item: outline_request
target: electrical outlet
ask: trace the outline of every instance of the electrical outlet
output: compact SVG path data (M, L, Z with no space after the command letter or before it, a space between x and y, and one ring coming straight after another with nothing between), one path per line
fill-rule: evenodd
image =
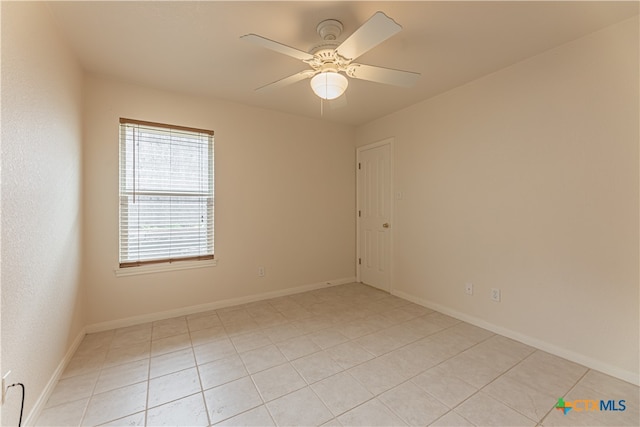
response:
M9 369L2 377L2 390L1 403L4 404L5 400L6 393L7 389L7 382L8 378L11 373L11 372Z
M473 295L473 284L471 283L465 283L465 293L468 295Z
M490 297L492 301L499 302L500 302L501 298L501 293L500 289L494 288L492 288L491 291Z
M265 268L263 266L259 266L261 267L258 267L258 276L260 277L264 277L265 275Z

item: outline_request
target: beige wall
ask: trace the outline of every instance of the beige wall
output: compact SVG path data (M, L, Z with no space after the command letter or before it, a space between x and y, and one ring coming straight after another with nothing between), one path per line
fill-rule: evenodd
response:
M85 269L88 297L88 324L105 322L229 299L238 298L354 276L355 230L354 131L351 127L218 101L194 98L121 83L94 76L87 79L85 102L84 167ZM215 256L218 260L217 267L116 278L113 271L118 262L118 121L120 117L167 123L215 130ZM266 267L266 277L257 276L258 265Z
M82 71L52 25L47 7L37 3L2 2L2 95L1 99L2 127L1 217L2 353L2 373L11 370L10 382L23 382L27 388L24 418L30 413L40 394L84 326L84 295L80 281L81 183L81 167ZM16 387L10 391L2 412L1 425L17 425L20 408L21 390Z
M564 355L637 382L639 359L639 207L638 21L637 17L552 50L357 129L357 146L389 137L395 137L395 191L403 191L404 198L395 202L394 291ZM490 287L502 289L502 303L489 301ZM464 282L475 284L474 297L464 295Z

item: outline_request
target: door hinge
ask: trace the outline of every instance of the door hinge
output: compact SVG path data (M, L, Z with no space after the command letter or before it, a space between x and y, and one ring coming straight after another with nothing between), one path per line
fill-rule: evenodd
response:
M358 168L360 171L361 167L361 163L358 163Z
M359 258L358 261L359 261L358 264L361 265L361 258Z
M361 212L359 209L358 213L358 217L361 217Z

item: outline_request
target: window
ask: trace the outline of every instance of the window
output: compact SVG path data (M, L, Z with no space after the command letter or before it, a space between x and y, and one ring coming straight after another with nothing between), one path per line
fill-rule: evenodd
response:
M120 223L119 264L121 268L183 260L196 260L213 259L214 249L214 216L213 131L203 130L120 118Z

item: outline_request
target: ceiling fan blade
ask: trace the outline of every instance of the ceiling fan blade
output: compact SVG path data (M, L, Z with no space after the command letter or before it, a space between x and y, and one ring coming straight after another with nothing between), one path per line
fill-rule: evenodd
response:
M420 77L420 73L399 70L380 67L361 64L357 64L351 63L347 70L347 75L354 78L398 86L406 87L410 87L414 86Z
M350 60L353 60L397 33L401 31L402 27L382 12L377 12L341 44L336 50L337 53Z
M283 87L297 82L308 78L312 77L316 72L312 70L305 70L300 72L276 81L263 86L256 89L256 91L264 92Z
M297 59L304 60L308 60L313 59L313 55L303 51L297 49L263 37L255 34L249 34L239 37L244 40L252 43L272 50L292 57Z

